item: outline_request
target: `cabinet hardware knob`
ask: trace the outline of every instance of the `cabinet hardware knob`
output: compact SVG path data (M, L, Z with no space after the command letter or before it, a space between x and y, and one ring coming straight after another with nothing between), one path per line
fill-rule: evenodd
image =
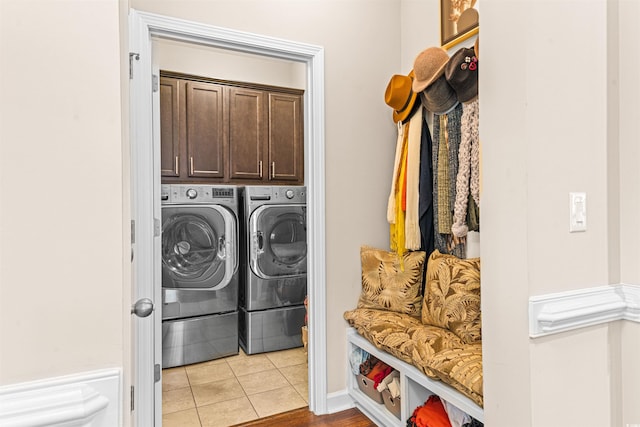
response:
M275 179L275 162L272 162L271 167L271 179Z
M175 174L179 176L179 156L175 156L175 165L174 163L175 169Z
M262 179L263 177L263 163L260 159L259 164L259 178Z

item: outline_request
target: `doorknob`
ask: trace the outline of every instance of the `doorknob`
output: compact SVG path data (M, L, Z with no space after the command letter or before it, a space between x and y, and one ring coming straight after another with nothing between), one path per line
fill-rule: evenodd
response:
M149 316L153 311L154 307L153 302L147 298L143 298L139 300L132 306L131 313L136 315L142 318Z

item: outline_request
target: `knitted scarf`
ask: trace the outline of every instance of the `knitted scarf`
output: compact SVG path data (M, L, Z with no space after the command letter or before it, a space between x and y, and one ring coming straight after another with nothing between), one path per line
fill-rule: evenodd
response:
M439 233L440 214L441 210L439 192L440 185L439 182L441 174L438 170L440 147L440 140L443 130L440 124L440 115L435 114L433 122L432 156L433 168L433 189L434 235L434 248L443 253L455 255L459 258L466 258L466 240L452 236L450 227L446 233ZM449 190L450 194L455 194L455 181L458 171L458 160L457 155L460 143L460 132L462 108L462 104L460 103L450 112L446 114L447 118L448 150L442 152L442 156L448 156L449 177L450 185ZM449 212L453 212L453 203L454 199L449 199L450 204L443 203L444 207L449 206Z
M454 210L453 223L451 229L452 234L457 237L463 237L467 235L469 229L466 223L467 217L467 209L469 197L469 190L470 184L472 189L472 196L477 206L479 198L479 162L478 133L479 103L477 98L469 103L463 104L463 111L461 121L461 140L458 155L458 160L459 168L456 180L456 192Z
M437 170L438 192L438 217L439 221L438 228L438 232L442 234L447 234L451 231L452 221L451 212L449 209L451 194L450 196L449 170L448 141L448 128L447 130L448 118L446 115L439 116L440 128Z

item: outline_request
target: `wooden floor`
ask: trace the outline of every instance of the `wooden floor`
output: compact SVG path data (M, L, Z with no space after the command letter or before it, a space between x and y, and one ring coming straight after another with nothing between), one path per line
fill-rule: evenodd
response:
M365 427L376 427L376 425L365 416L357 409L355 408L332 414L317 416L308 410L308 408L302 408L239 425L245 427L271 427L275 426L284 427L300 427L315 426L319 427L334 426Z

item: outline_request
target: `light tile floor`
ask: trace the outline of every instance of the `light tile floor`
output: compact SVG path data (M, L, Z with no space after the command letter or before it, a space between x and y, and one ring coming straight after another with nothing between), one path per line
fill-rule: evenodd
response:
M270 353L247 355L241 349L238 355L207 362L163 370L162 384L163 388L162 405L164 427L225 427L308 406L308 394L307 357L303 347Z

